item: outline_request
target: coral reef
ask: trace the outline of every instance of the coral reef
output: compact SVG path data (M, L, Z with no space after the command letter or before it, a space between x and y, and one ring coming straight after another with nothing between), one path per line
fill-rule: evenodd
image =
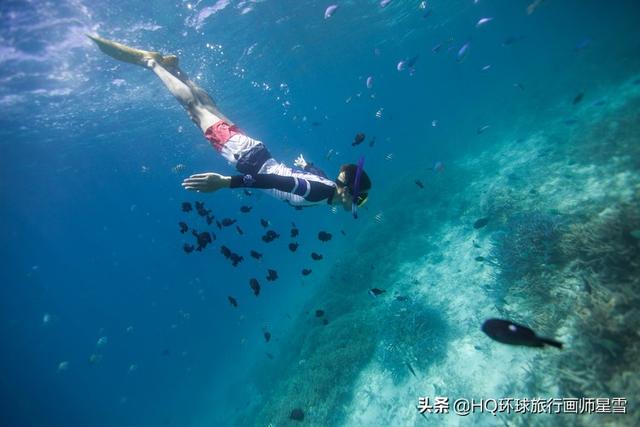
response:
M560 253L557 245L562 234L562 225L559 216L537 211L519 213L511 216L502 230L494 234L490 254L490 259L499 270L499 279L508 286L513 282L524 279L531 275L538 274L549 265L558 262Z

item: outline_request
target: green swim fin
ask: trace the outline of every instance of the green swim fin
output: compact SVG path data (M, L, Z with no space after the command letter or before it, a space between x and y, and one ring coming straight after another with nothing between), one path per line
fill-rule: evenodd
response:
M164 56L158 52L152 52L133 48L120 43L102 38L96 35L86 35L94 41L102 52L118 60L142 66L146 66L146 62L150 59L154 59L158 63L166 67L176 67L178 64L178 57L174 55L168 55Z

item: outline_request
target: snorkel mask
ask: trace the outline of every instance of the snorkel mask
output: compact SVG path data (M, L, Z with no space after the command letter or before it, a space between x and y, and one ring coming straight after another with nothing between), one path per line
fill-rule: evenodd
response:
M365 159L364 156L361 156L358 162L353 187L351 192L353 201L352 202L352 214L355 220L358 218L357 211L358 206L363 205L366 201L366 194L361 201L360 192L360 181L364 163Z

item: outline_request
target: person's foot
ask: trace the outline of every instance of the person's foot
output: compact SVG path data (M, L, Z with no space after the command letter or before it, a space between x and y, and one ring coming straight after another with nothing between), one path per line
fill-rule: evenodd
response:
M178 66L178 58L174 55L168 55L164 56L158 52L149 51L133 48L117 42L105 39L101 37L97 36L88 35L98 46L106 54L118 60L131 63L149 68L153 68L147 63L152 59L155 63L160 64L165 67L169 67L173 68Z

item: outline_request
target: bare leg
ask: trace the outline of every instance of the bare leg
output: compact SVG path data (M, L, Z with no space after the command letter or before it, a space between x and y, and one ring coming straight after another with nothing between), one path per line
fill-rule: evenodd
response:
M234 124L218 110L213 101L207 93L188 79L185 73L176 66L172 67L170 71L152 59L149 59L146 65L157 75L167 88L186 109L190 117L200 128L204 133L210 126L219 121L223 120L230 124Z

